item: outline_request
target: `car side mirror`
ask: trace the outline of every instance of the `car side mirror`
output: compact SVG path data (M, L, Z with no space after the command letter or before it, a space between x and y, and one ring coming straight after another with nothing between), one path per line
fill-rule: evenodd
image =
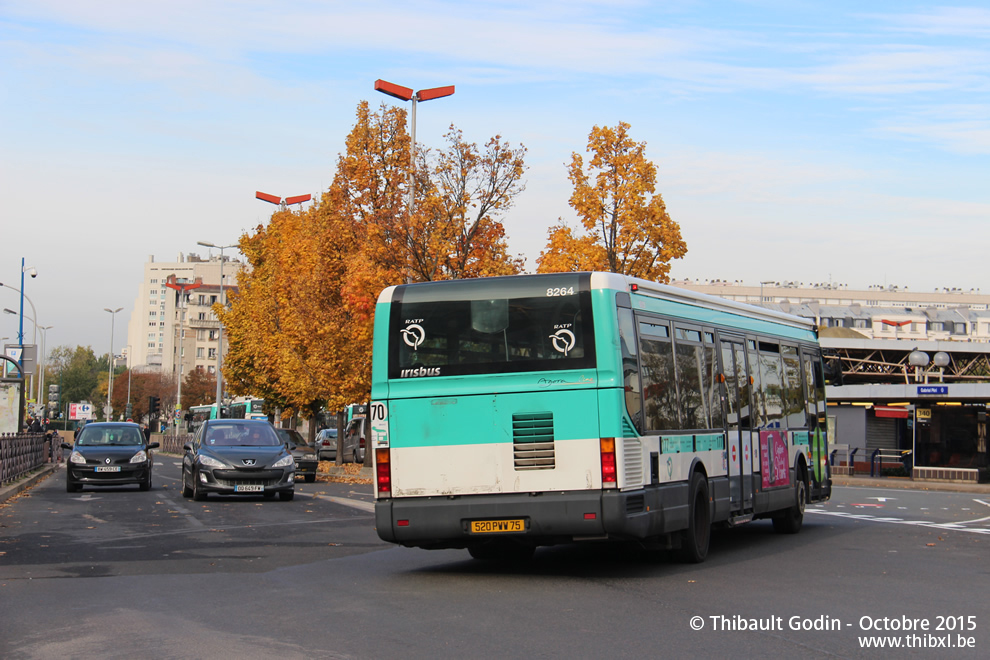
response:
M287 442L286 445L288 451L293 451L297 449L297 445Z
M153 449L161 447L159 442L153 442L147 445L148 450L149 449Z
M60 444L60 448L69 450L73 449L73 445L69 443L64 442Z
M191 443L187 443L183 445L183 447L184 451L191 452L192 450L192 445Z

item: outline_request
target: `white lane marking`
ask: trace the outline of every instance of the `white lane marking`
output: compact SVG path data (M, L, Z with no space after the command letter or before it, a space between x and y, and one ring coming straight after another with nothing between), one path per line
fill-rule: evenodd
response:
M965 523L936 523L925 521L915 521L891 518L883 518L872 516L865 514L852 514L844 512L809 509L805 513L819 514L861 520L869 522L879 522L929 527L933 528L979 534L990 535L990 529L979 529L969 528L960 526Z
M374 503L367 502L346 498L315 494L313 497L323 499L328 501L368 512L374 512L375 508Z

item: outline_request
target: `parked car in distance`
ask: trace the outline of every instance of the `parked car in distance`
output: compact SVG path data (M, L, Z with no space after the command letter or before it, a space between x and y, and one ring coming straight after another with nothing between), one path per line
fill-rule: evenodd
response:
M204 422L191 441L185 445L182 463L182 495L198 501L205 500L209 493L232 495L245 494L260 494L269 499L277 493L282 501L292 500L294 496L295 463L291 454L268 420L230 419L212 419Z
M367 418L363 417L356 417L350 421L345 429L341 450L342 456L342 462L363 463L365 459Z
M158 442L148 443L138 423L106 422L102 423L90 423L80 430L73 443L60 443L62 448L71 450L66 469L66 492L76 492L84 485L107 486L127 484L137 484L142 491L150 490L152 485L153 457L150 450L160 447Z
M323 429L318 432L316 440L316 448L318 455L318 460L336 460L336 448L338 432L337 429Z
M296 466L296 478L302 475L307 483L315 483L317 472L318 460L315 446L294 429L276 428L276 432L282 441L287 444Z

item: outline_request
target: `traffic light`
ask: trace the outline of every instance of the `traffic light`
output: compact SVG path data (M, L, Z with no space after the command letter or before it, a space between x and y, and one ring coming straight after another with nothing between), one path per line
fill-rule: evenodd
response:
M156 396L149 396L149 419L159 416L160 406L160 398Z
M133 408L132 403L128 401L126 405L126 407L125 418L129 420L133 418Z
M50 384L48 390L48 400L50 405L57 409L59 408L59 391L60 389L58 384Z

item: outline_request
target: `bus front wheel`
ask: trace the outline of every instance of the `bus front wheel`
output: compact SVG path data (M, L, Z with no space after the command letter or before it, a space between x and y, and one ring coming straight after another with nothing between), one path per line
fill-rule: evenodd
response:
M689 507L688 528L682 532L680 556L682 561L686 563L702 563L706 558L708 553L711 535L711 511L707 479L701 474L696 472L692 476L689 487Z

